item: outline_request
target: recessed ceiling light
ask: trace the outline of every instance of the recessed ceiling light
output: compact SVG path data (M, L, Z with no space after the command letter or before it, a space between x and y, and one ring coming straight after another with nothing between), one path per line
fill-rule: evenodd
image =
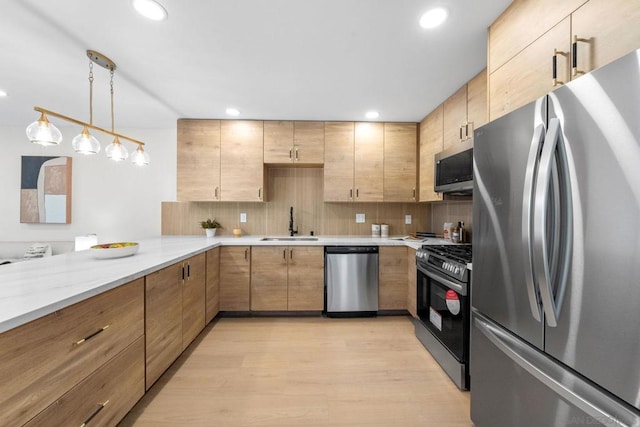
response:
M227 108L226 110L226 114L232 116L237 116L241 113L240 112L238 109L234 108Z
M5 91L1 90L0 91L0 97L6 97L7 95L7 93Z
M147 18L152 20L159 21L167 19L168 15L167 11L162 5L154 0L132 0L132 4L138 13Z
M428 11L422 15L419 22L421 27L426 29L430 29L435 28L439 26L447 20L448 14L447 9L441 7L437 7Z
M379 112L375 111L371 111L367 112L366 115L365 115L367 119L375 119L379 117Z

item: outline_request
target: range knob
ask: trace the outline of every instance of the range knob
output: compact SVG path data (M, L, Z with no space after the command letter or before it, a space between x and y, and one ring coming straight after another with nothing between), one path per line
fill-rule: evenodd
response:
M454 272L455 274L459 274L460 270L460 269L459 267L455 267Z

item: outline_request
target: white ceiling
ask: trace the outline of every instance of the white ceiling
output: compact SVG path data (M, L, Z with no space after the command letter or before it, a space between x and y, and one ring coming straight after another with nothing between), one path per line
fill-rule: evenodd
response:
M115 76L116 128L172 127L177 118L226 118L225 108L232 105L241 111L240 118L312 120L364 120L366 110L379 110L381 121L418 121L486 65L486 28L510 4L507 0L160 0L170 15L166 22L154 22L137 15L127 0L1 0L0 25L0 88L9 94L0 100L0 126L25 126L38 117L32 108L36 105L83 120L88 120L88 59L84 52L91 48L111 58L117 65ZM94 67L94 124L109 128L108 70ZM420 29L417 21L422 13L439 4L449 8L450 18L443 27L433 30Z

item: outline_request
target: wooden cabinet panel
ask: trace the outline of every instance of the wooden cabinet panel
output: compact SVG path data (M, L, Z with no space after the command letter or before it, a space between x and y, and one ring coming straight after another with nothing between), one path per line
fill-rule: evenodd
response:
M407 299L407 308L409 312L414 318L418 318L417 311L417 278L416 255L416 250L408 247L407 260L407 267L408 265L407 274L408 288Z
M220 120L190 120L182 119L177 121L177 201L208 201L219 200L220 192Z
M324 202L344 202L352 200L352 196L354 175L354 122L325 122L325 150L324 173Z
M144 334L143 278L134 281L0 334L0 397L0 416L3 425L22 425L39 413L96 369Z
M320 165L324 163L324 122L316 122L296 121L294 124L294 138L293 161L299 164L315 164Z
M419 186L420 191L419 200L423 202L426 201L435 201L442 200L442 194L434 192L435 162L434 158L435 154L443 150L443 107L441 104L429 114L420 124L420 162L419 175L420 179Z
M467 123L467 85L464 85L445 101L443 105L443 124L444 128L443 139L443 143L444 151L461 142L462 137L466 139L466 135L461 134L461 127Z
M148 390L151 386L182 352L182 263L177 263L146 276L145 309L146 341L146 389Z
M145 369L144 340L141 336L132 344L88 377L25 425L29 427L72 426L87 425L96 426L115 426L128 412L143 395L145 391Z
M249 246L229 246L220 248L220 311L250 311L250 281L251 249Z
M383 202L383 174L384 152L384 127L383 123L356 123L354 134L354 181L355 189L354 200L364 202Z
M252 251L251 274L251 311L258 311L269 310L276 311L283 311L287 310L287 274L288 250L286 246L253 246Z
M572 14L572 34L583 40L578 42L577 69L584 73L604 65L640 47L640 0L590 0Z
M515 0L496 20L489 28L489 38L488 69L489 75L506 63L587 1L588 0L565 0L561 1L551 0ZM618 0L617 3L634 3L627 0ZM550 58L544 64L550 64ZM612 3L606 0L602 3ZM617 6L611 5L612 9ZM607 25L612 25L609 21Z
M264 164L281 164L292 163L294 156L294 126L293 121L264 121Z
M384 165L383 198L385 202L411 202L416 200L417 126L415 123L384 123Z
M186 348L197 336L204 328L205 324L205 302L206 266L206 253L201 253L190 258L183 262L183 268L187 269L182 282L182 351Z
M490 102L489 119L493 120L544 95L553 89L552 74L552 57L555 49L566 52L566 56L558 56L558 80L565 82L569 81L570 73L569 41L570 37L570 18L567 17L548 32L499 69L492 73L489 77Z
M206 311L205 320L206 325L219 313L219 292L220 276L219 272L220 248L214 248L206 252L206 265L205 308Z
M487 75L486 70L484 70L467 83L467 120L469 124L469 137L473 138L473 130L487 123Z
M379 246L379 310L401 310L407 308L407 247L397 247Z
M263 130L263 121L244 121L238 120L236 121L222 121L221 126L221 201L264 201L264 197Z
M288 311L316 311L323 310L324 306L324 248L320 246L293 246L288 248L289 252L288 279Z

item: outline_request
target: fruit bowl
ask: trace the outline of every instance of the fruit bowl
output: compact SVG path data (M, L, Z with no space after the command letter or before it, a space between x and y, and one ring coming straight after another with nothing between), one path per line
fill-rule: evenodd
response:
M112 243L108 243L95 245L90 247L90 254L97 259L105 259L125 257L134 255L139 250L139 244L135 242L116 242Z

